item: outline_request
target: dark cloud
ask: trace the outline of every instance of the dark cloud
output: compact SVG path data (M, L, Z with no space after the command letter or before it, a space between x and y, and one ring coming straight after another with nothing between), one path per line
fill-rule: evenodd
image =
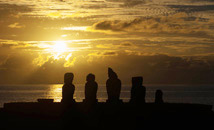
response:
M131 20L133 21L126 22L118 20L112 21L102 21L97 23L93 25L95 29L100 30L107 30L120 31L124 30L124 29L132 26L136 24L138 24L142 22L142 19L136 18L138 19Z
M105 0L110 2L114 2L123 3L119 6L122 7L132 7L147 3L148 2L152 1L150 0Z
M106 52L102 55L109 56L113 56L117 54L116 52Z
M98 5L94 4L85 4L80 6L80 8L91 9L98 9L109 8L107 4L103 3L101 4L96 4Z
M124 0L124 4L120 6L125 7L133 7L139 5L144 4L148 1L144 0Z
M214 9L214 5L167 5L168 7L173 8L180 12L187 12L188 13L193 12L208 11L213 11Z
M133 46L133 43L129 42L126 42L119 44L123 47L129 47Z
M161 35L178 35L188 37L192 37L197 36L202 37L213 38L211 31L212 32L213 32L211 28L213 28L213 21L209 19L191 16L186 13L182 12L183 13L178 13L171 15L167 16L147 17L138 18L128 21L121 20L103 21L98 22L93 25L94 30L100 30L111 31L129 34L132 35L144 35L141 33L146 33L152 35L156 34Z
M33 58L34 56L31 54L23 52L21 53L13 52L15 53L9 53L8 52L7 57L0 65L0 83L10 84L19 83L23 83L25 82L25 78L35 69L35 65L32 64ZM2 53L2 51L0 55L1 57Z

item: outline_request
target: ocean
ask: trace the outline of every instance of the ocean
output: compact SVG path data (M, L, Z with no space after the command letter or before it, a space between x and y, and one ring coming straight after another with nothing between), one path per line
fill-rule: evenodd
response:
M172 103L192 103L205 104L214 105L214 85L154 85L148 84L150 85L144 85L146 88L146 102L154 102L155 92L157 89L161 89L163 92L163 98L165 102ZM26 85L0 85L0 108L2 108L4 104L4 103L15 102L37 102L37 99L54 99L54 102L60 102L62 98L62 88L63 84L49 84L31 85L33 84L28 85L24 84ZM84 98L84 85L82 84L75 84L76 88L75 92L74 97L77 102L81 102ZM130 98L130 95L131 85L123 85L122 88L120 97L124 102L128 102ZM106 102L107 96L105 85L99 85L98 87L98 91L97 95L98 101L102 102Z

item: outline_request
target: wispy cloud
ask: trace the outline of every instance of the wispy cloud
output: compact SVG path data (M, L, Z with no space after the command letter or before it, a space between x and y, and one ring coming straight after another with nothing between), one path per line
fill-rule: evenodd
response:
M16 23L8 25L9 28L15 28L19 29L20 28L24 28L25 26L24 25L20 25L20 24L16 22Z
M122 33L127 32L135 32L156 33L170 33L175 35L176 34L195 35L203 36L210 35L210 37L213 37L213 20L205 19L198 17L189 16L188 14L184 13L176 13L176 14L168 16L154 17L138 18L128 21L115 20L113 21L101 21L94 24L93 26L95 30L103 30L110 31L108 30L115 31L121 31Z

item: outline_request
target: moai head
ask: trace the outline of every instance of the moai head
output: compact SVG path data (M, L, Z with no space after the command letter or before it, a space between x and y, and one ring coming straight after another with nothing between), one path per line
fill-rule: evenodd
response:
M142 86L143 82L143 77L132 77L132 86L139 86L137 87Z
M110 68L108 68L108 77L114 79L114 78L118 78L117 74Z
M91 81L95 81L95 75L90 73L90 74L87 75L86 80L87 82Z
M73 81L74 76L73 73L65 73L64 78L64 83L67 84L71 84Z

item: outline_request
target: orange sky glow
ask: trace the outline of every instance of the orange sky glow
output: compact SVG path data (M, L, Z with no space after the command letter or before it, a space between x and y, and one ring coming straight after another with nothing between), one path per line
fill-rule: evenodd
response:
M107 76L107 67L112 67L118 74L124 83L130 83L131 76L144 76L146 83L214 83L210 77L214 76L214 1L210 0L77 0L0 0L0 83L4 84L13 83L62 83L64 72L74 72L76 77L75 83L85 83L85 77L89 72L94 73L97 77L98 82L105 83Z

